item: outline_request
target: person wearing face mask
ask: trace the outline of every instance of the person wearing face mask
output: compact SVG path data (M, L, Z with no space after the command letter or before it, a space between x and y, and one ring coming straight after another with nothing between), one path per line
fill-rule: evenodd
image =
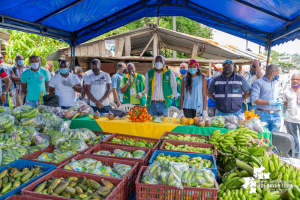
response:
M149 114L153 116L160 116L162 115L166 117L168 116L168 108L171 106L173 97L175 97L177 92L177 85L175 75L169 69L165 68L165 60L162 55L158 55L155 59L155 67L147 72L145 78L145 92L147 95L147 106Z
M146 97L144 89L145 89L145 79L143 75L136 73L136 69L134 64L133 63L129 63L128 62L127 67L128 74L124 75L121 80L120 90L123 95L123 103L126 104L131 104L144 106L146 103Z
M282 101L278 97L278 82L280 70L278 66L272 64L266 67L266 71L264 76L253 83L251 87L251 92L250 99L252 104L255 103L256 105L256 114L260 117L260 121L268 123L265 127L271 131L280 131L281 123L281 109Z
M49 84L50 94L54 94L58 96L59 100L59 106L63 109L67 109L71 107L75 106L76 98L76 92L81 93L82 91L82 86L81 86L79 78L74 74L69 72L69 62L65 60L63 60L59 65L60 73L56 74L53 78L50 79Z
M101 113L107 113L112 110L111 109L109 102L109 94L110 94L112 90L110 74L103 72L100 71L101 67L101 63L99 59L94 59L92 62L92 71L93 73L87 76L85 80L86 92L87 96L89 97L91 101L90 104L94 111L97 111Z
M202 74L199 68L199 63L195 60L190 60L188 66L188 72L186 76L182 80L181 88L180 107L180 114L176 118L180 118L184 116L188 118L193 118L197 116L197 114L198 114L204 117L208 117L207 110L207 83L205 75Z
M46 64L46 67L45 67L50 73L51 78L54 77L55 73L53 71L53 62L52 61L48 61Z
M210 98L208 98L207 103L207 108L208 106L207 110L208 114L209 117L213 117L215 116L216 108L215 101ZM219 64L212 66L212 67L214 71L213 72L214 74L210 78L207 78L207 83L208 87L210 83L213 79L214 78L220 75L221 73L222 75L222 65L220 64ZM207 72L207 77L208 77L208 70Z
M172 106L174 106L178 108L179 110L180 108L180 102L181 86L181 82L184 77L186 77L186 76L188 72L188 64L186 63L181 63L180 66L180 75L176 77L177 89L177 93L175 98L172 103Z
M250 93L250 87L245 78L233 72L233 68L234 64L231 60L225 60L223 63L223 70L222 74L214 78L211 82L208 88L208 95L211 99L215 101L216 107L216 111L215 115L217 116L232 115L238 116L241 112L243 101L249 97Z
M40 57L32 55L34 56L30 56L29 61L30 65L30 69L24 71L21 75L21 87L24 94L26 94L26 105L29 105L36 108L39 104L40 96L41 92L43 92L43 96L47 94L48 92L48 84L50 79L50 75L49 71L41 67L41 63L39 58Z
M8 75L9 76L10 76L9 73L10 66L8 64L4 63L5 55L4 53L4 57L0 52L0 66L5 70ZM5 107L9 107L8 96L7 94L6 100L4 104ZM2 91L4 90L6 83L3 79L1 84L2 86Z
M240 71L239 70L241 76L242 75L247 81L251 89L252 84L257 80L263 77L263 74L260 68L261 67L261 63L258 59L254 59L251 64L250 67L249 71L241 71L241 68ZM249 98L244 101L246 102L248 106L248 110L250 111L253 109L255 113L256 107L256 106L251 103L250 98ZM242 110L243 113L246 109L246 106L244 102Z
M23 92L21 84L21 76L24 71L30 68L30 66L25 65L24 62L24 57L21 55L17 55L15 58L15 65L12 66L9 71L10 71L10 76L13 83L12 86L12 91L16 91L14 92L15 94L13 98L12 96L12 102L15 101L15 107L23 106L26 94Z
M283 95L283 105L287 108L285 114L285 122L288 133L289 133L294 137L295 145L295 157L299 159L299 144L297 130L299 130L300 132L300 72L296 71L292 76L291 79L291 86L284 90Z
M123 102L123 95L120 89L121 87L121 81L123 77L123 73L124 74L127 72L126 65L124 62L119 62L117 65L117 69L118 69L117 73L114 75L113 76L111 80L112 80L112 90L114 98L114 101L117 105L118 108Z

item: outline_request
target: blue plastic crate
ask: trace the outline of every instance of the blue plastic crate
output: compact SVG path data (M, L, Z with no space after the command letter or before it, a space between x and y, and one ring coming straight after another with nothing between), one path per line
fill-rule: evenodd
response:
M15 161L0 168L0 174L3 170L7 169L8 166L13 168L14 167L21 169L27 168L31 169L35 165L42 167L44 167L41 169L45 172L44 173L23 184L17 188L14 189L0 197L0 200L3 200L15 194L20 194L21 189L28 185L39 178L45 175L53 170L58 166L55 165L38 162L28 160L24 160L20 159L20 160Z
M131 195L128 200L135 200L136 198L136 189Z
M149 164L150 166L153 163L156 158L160 153L164 153L164 155L177 156L177 157L181 155L187 155L191 158L196 157L201 157L201 158L209 160L213 162L213 168L206 168L209 169L214 173L215 177L216 180L217 178L217 166L216 161L213 155L199 154L191 153L177 152L167 151L155 150L150 159Z

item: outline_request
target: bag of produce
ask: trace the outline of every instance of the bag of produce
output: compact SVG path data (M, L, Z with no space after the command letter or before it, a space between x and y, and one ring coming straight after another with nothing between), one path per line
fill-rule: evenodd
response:
M72 170L81 172L85 172L85 171L81 165L80 162L79 162L76 160L72 158L70 163L69 163L66 165L65 165L63 169Z
M98 162L97 161L97 160L90 158L86 158L79 160L79 162L81 165L82 166L86 168Z
M35 159L39 161L50 162L55 162L54 158L54 154L53 153L49 153L45 152L41 154Z
M4 132L5 130L6 129L7 129L14 125L15 121L15 117L12 116L12 115L5 113L0 113L0 132Z
M142 150L137 150L132 153L133 157L134 158L139 159L143 159L146 154L146 152Z
M0 113L6 113L11 114L11 109L8 107L0 106Z
M50 146L50 141L49 136L44 133L41 133L37 132L33 135L35 144L40 150L43 150Z
M45 113L41 113L40 115L45 117L47 120L52 121L60 121L61 120L57 115L52 112L43 112Z
M59 118L64 118L65 112L62 110L60 110L55 113Z
M59 162L64 160L73 155L77 153L74 151L60 151L55 153L54 154L54 158L55 162Z
M93 113L93 110L91 106L84 104L86 105L82 105L78 107L77 111L73 117L72 118L73 121L76 117L81 117L89 115Z
M67 139L64 141L59 142L58 146L56 147L62 150L69 150L78 152L83 151L83 150L88 148L87 144L82 140L71 140Z
M249 129L260 133L264 132L263 127L261 122L258 118L254 117L251 118L247 121L245 123L245 127L249 127Z
M215 177L211 170L205 169L198 169L194 167L193 167L186 171L185 171L182 177L182 182L183 186L193 187L212 188L214 187L214 183Z
M75 129L77 133L79 132L84 140L87 141L93 141L95 140L97 136L90 130L86 128L81 128L79 129Z
M66 113L65 111L64 118L69 119L70 119L74 116L76 112L72 110L68 110Z
M95 153L92 154L107 156L114 156L116 155L108 151L105 151L101 150L103 151L99 151Z
M22 118L20 121L20 125L23 126L29 126L40 129L44 129L43 128L45 125L47 121L45 117L40 115L37 116L33 118Z
M223 128L225 124L225 118L224 120L223 116L218 116L214 118L212 122L212 126Z
M180 163L164 161L159 161L161 162L155 162L147 168L143 175L142 179L142 183L150 184L154 184L157 183L163 185L173 186L178 188L183 189L181 180L183 173L189 169L189 165L186 163Z
M228 121L225 125L225 128L230 129L237 129L237 125L229 122Z
M33 118L40 114L39 113L37 109L31 106L25 105L24 106L18 107L13 109L12 114L15 118L19 120L25 118Z
M132 168L132 166L123 164L115 163L113 164L114 168L114 171L123 178Z
M238 117L235 116L235 115L231 115L227 117L226 122L228 122L232 124L238 124L239 120Z
M20 145L21 141L20 137L18 135L14 134L0 133L0 148L3 149L7 149L13 147L18 147Z
M126 151L124 151L120 149L115 149L114 152L115 156L120 157L132 158L133 157L131 153Z

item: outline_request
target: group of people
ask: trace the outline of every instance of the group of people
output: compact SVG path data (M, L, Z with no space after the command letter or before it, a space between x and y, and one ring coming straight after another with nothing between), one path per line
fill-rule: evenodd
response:
M109 96L112 91L116 103L118 107L123 104L146 105L151 116L168 116L168 109L172 106L178 107L180 111L178 118L184 116L190 118L197 116L211 116L238 115L246 109L246 103L249 110L254 109L261 121L267 123L265 127L271 131L279 131L281 126L281 105L287 106L286 117L286 127L294 136L297 142L297 131L300 127L300 119L297 114L300 110L300 73L295 73L292 77L291 86L283 92L283 102L279 97L278 83L280 68L272 64L266 67L265 76L261 70L261 64L259 60L254 60L251 65L249 71L238 70L231 60L225 60L221 66L214 66L214 75L210 77L201 73L197 60L191 60L180 65L180 75L178 76L165 66L165 58L160 55L155 58L155 66L144 75L136 72L134 63L126 64L122 62L117 64L118 72L112 77L101 70L101 62L97 59L92 60L91 69L84 73L80 67L76 67L74 73L71 73L69 62L63 59L59 64L59 70L55 73L51 73L53 66L47 65L46 69L41 67L42 61L38 56L30 56L29 61L29 66L25 65L23 56L18 54L15 58L15 64L7 68L0 67L0 77L2 85L0 89L1 94L0 98L2 105L7 105L8 91L15 108L24 104L38 107L41 95L54 94L59 97L59 106L66 109L75 105L78 95L83 99L87 96L89 103L94 110L104 113L111 110ZM295 149L299 153L299 144Z

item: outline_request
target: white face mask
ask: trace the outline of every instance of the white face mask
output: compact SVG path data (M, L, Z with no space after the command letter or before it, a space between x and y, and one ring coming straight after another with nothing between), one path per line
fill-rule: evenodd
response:
M220 72L216 71L214 71L214 75L216 76L220 75Z
M30 66L31 64L31 68L36 69L40 68L39 67L39 63L31 63Z
M155 64L155 68L158 70L162 69L163 68L163 64L160 62L156 62Z

